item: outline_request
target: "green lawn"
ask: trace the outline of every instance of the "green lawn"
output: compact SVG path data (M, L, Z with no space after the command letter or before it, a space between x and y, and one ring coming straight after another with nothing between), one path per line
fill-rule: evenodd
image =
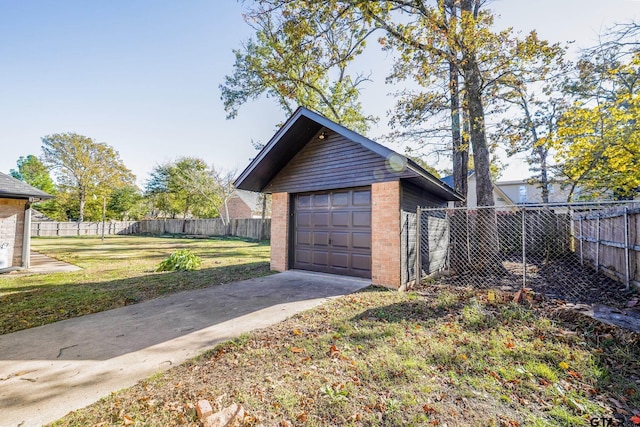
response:
M209 399L215 411L234 403L242 404L247 412L243 426L490 426L501 427L548 426L633 425L640 412L640 339L587 319L560 320L548 310L554 306L537 302L533 309L510 303L512 295L502 294L489 300L487 292L436 288L420 293L401 293L373 288L340 298L274 326L218 346L198 358L107 397L58 421L54 426L121 425L159 426L170 425L200 426L194 407L199 399Z
M50 256L79 266L83 270L75 272L21 276L12 274L0 275L0 335L65 319L106 310L151 299L166 294L185 290L202 288L263 275L269 273L269 242L260 243L230 238L199 239L119 236L108 236L103 243L98 237L32 238L32 249ZM179 249L188 249L202 258L201 269L191 272L156 272L159 263L171 253Z

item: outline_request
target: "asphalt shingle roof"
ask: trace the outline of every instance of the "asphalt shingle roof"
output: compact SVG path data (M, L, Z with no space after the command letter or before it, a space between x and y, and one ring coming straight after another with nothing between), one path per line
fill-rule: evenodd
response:
M54 197L47 193L10 176L0 172L0 198L27 199L32 197L39 199L49 199Z

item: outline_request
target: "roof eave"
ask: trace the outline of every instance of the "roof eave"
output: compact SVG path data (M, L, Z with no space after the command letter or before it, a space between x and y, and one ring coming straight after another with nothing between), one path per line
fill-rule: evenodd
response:
M46 200L54 198L54 196L48 195L27 194L19 193L12 193L0 192L0 198L11 199L17 199L33 201L39 201Z
M408 168L430 184L442 190L443 193L450 197L444 197L450 201L464 201L465 197L460 194L440 180L418 165L411 159L407 158L407 166Z

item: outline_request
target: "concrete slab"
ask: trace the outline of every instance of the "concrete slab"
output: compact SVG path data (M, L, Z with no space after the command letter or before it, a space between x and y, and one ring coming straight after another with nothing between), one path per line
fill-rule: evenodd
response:
M114 391L130 386L152 374L165 370L195 356L218 343L254 329L269 326L330 299L356 291L370 285L370 280L298 271L290 271L270 276L180 293L125 307L0 336L0 426L38 426L58 419L70 411L86 406Z
M63 272L68 272L81 270L81 268L77 266L52 258L40 253L32 251L30 255L30 269L17 269L8 273L9 276L39 274L45 274Z

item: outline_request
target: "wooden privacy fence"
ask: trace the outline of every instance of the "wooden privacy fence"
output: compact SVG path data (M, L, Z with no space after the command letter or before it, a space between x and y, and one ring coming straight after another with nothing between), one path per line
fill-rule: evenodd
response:
M104 235L151 234L155 235L174 234L206 236L231 236L259 240L269 240L271 219L232 219L225 225L221 219L171 219L161 220L121 221L110 221L104 223ZM63 236L102 235L103 229L103 222L33 222L31 236Z
M194 235L217 236L231 236L247 238L257 240L266 240L270 239L270 219L232 219L225 225L221 219L190 219L144 220L140 221L140 233L145 233L157 235L162 234L177 234Z
M33 222L31 229L31 237L40 236L44 237L55 236L73 236L102 235L103 223L101 222ZM139 221L112 221L104 223L104 235L117 235L134 234L139 233Z
M640 208L625 206L592 212L574 214L573 218L575 245L575 249L580 258L580 262L588 265L612 278L626 284L627 289L631 284L640 289Z

